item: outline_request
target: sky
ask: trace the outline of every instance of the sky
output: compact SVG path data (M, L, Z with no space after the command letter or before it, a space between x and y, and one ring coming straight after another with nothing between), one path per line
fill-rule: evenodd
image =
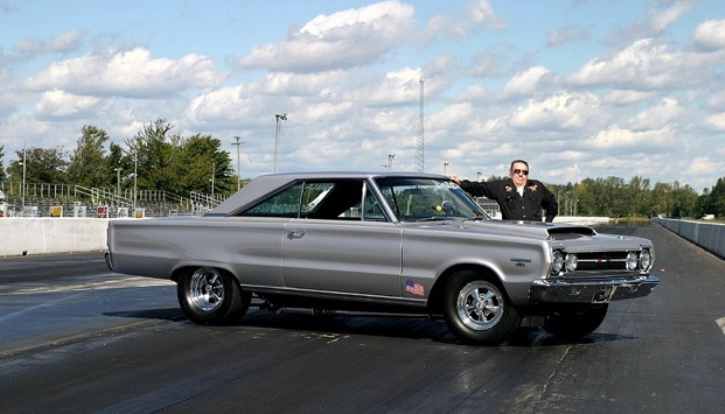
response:
M511 160L524 159L530 163L531 177L552 184L576 183L586 178L620 177L627 181L637 175L655 182L687 184L700 193L725 175L725 6L722 0L627 0L339 1L317 0L294 1L0 0L0 146L4 146L4 167L16 159L24 147L59 148L71 154L85 125L105 129L111 141L123 146L149 123L161 118L174 125L173 133L187 137L202 133L219 139L243 178L278 172L325 170L401 170L460 175L471 180L506 175ZM240 137L239 158L234 137Z

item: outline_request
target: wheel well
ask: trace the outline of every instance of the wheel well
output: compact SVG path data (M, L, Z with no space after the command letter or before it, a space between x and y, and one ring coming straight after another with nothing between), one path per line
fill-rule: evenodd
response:
M443 272L434 285L428 299L428 307L431 313L440 313L443 309L443 296L447 282L448 282L455 273L462 271L472 271L477 273L492 283L496 284L503 294L506 294L505 290L497 274L492 270L486 266L470 264L461 264L452 267Z
M234 278L239 285L239 280L235 274L224 268L214 266L204 265L187 265L176 269L172 274L170 279L178 284L180 278L183 274L190 273L199 268L206 267L215 269L220 272L225 273L229 275Z

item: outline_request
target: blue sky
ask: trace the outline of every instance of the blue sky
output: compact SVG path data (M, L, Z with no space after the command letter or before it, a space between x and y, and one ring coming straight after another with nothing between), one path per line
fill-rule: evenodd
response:
M208 134L220 139L237 166L233 136L242 137L241 176L252 177L273 171L276 113L289 114L281 126L278 170L379 170L387 167L390 154L395 154L393 170L416 170L419 108L419 79L424 78L425 114L425 171L469 177L505 175L509 162L519 157L530 161L533 177L556 185L599 177L643 177L655 182L688 184L700 192L725 175L725 2L715 0L632 0L342 1L100 1L0 0L0 139L6 167L23 145L72 151L84 125L101 127L121 146L151 121L163 117L175 126L172 132L183 135Z

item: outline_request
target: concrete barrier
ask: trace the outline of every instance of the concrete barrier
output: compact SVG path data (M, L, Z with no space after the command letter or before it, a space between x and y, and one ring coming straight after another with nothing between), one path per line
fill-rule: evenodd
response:
M693 221L677 219L668 219L656 218L651 220L659 224L673 232L690 241L721 257L725 258L725 224L705 223Z
M103 251L106 247L106 231L109 219L87 218L1 218L0 223L0 256L10 256L32 254L40 254Z

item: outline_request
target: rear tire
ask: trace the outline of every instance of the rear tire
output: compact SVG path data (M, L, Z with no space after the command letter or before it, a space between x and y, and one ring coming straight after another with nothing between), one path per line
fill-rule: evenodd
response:
M201 267L188 270L180 275L177 285L177 295L181 308L189 319L196 324L223 325L235 323L245 315L251 301L251 293L242 291L235 278L228 273L211 267Z
M481 345L497 345L505 341L520 326L520 317L503 290L496 284L475 272L467 271L456 272L446 284L443 301L443 310L444 318L450 331L461 340L469 343Z
M564 307L553 312L545 317L544 326L544 330L553 335L567 339L577 339L585 336L596 330L602 323L608 311L608 304L604 304L596 307L588 306L580 306Z

